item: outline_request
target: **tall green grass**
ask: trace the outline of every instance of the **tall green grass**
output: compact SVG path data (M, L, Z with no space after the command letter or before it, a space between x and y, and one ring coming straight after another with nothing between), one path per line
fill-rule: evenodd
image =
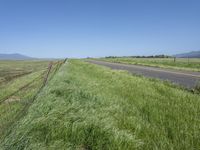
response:
M10 128L23 116L26 114L26 111L32 103L40 90L43 86L44 82L44 78L46 80L45 82L52 80L51 79L62 64L62 62L61 61L53 64L47 79L47 66L43 66L41 62L41 66L37 66L39 67L34 69L39 70L27 75L21 76L23 77L18 77L7 83L3 84L0 85L0 140L3 139L4 135L9 132ZM26 64L24 64L23 68L27 68ZM11 70L12 66L10 66ZM7 63L10 64L10 62Z
M60 70L43 90L30 108L27 115L15 125L11 132L0 144L2 149L13 149L17 150L26 149L76 149L98 150L100 149L127 150L137 149L141 150L158 149L167 150L171 149L182 150L199 149L200 145L200 96L188 92L174 87L166 83L159 81L131 75L127 72L123 71L116 71L77 60L71 60L70 62L62 66Z
M22 77L20 77L16 79L9 82L10 83L2 84L0 86L0 102L6 97L13 93L14 92L20 89L22 87L27 85L25 84L30 84L28 83L32 82L39 77L42 76L42 75L45 70L41 70L43 71L38 71Z
M0 103L0 139L2 139L2 138L6 132L8 132L9 129L12 124L19 119L19 117L24 115L24 113L23 111L31 102L33 98L37 93L43 82L43 78L38 78L38 79L29 85L29 86L22 90L18 92L13 96L10 97L4 101Z

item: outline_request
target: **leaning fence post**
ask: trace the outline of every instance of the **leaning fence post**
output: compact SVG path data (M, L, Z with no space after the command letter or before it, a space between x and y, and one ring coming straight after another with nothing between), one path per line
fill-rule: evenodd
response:
M67 57L64 61L65 64L68 59Z
M51 61L49 64L47 73L44 79L43 86L45 86L47 82L49 74L51 70L53 63Z

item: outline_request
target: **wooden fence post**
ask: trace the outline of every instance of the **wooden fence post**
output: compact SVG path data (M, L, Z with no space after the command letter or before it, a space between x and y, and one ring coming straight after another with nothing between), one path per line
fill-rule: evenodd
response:
M174 57L174 64L176 61L176 57Z
M54 62L50 62L49 64L47 73L44 79L43 86L45 86L47 82L49 74L51 70L53 63Z

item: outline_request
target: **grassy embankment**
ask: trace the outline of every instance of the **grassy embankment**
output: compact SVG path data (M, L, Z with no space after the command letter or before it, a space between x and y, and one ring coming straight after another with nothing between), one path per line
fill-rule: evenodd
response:
M2 148L7 149L71 149L103 149L118 149L125 150L139 149L143 150L156 149L171 149L182 150L199 149L200 145L200 96L188 92L174 87L166 83L160 81L147 79L142 77L133 76L124 71L116 71L103 67L98 66L75 60L71 60L69 64L64 64L59 71L39 95L30 108L27 115L15 125L10 134L0 144Z
M42 86L43 84L44 78L47 72L47 68L50 61L0 61L1 67L0 66L0 71L1 77L5 79L6 77L11 76L10 80L4 80L0 85L0 139L3 138L4 134L7 132L11 125L15 122L22 116L25 114L25 110L29 107L34 97ZM51 76L58 65L59 64L55 64L52 69L50 75ZM24 74L24 72L29 72L28 74ZM22 76L20 75L23 74Z
M164 68L168 68L181 70L196 71L200 72L200 59L198 58L190 58L189 60L186 58L176 58L176 60L174 63L174 58L100 58L95 60L100 60L112 62L122 63L129 64L133 64L149 66L159 67Z

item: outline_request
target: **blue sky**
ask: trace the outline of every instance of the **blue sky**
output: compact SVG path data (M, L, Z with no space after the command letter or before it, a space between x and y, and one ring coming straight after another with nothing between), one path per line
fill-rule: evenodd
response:
M94 57L114 55L143 55L166 54L173 54L195 50L200 50L200 0L0 0L0 53L20 53L35 57Z

